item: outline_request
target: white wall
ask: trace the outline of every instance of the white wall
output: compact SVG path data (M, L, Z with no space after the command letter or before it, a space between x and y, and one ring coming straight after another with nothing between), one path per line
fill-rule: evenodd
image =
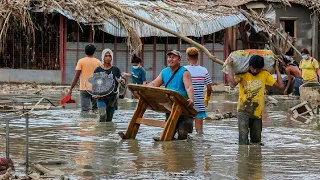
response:
M22 69L0 69L0 82L19 82L24 83L22 82L49 83L55 83L60 84L61 82L61 71L59 70L40 70Z

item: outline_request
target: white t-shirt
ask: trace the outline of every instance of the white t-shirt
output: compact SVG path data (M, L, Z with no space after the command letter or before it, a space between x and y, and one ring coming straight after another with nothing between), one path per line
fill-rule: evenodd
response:
M204 89L205 85L212 84L212 80L206 68L198 65L186 65L185 68L190 72L192 79L192 83L194 90L194 106L196 111L198 112L205 111L204 98Z

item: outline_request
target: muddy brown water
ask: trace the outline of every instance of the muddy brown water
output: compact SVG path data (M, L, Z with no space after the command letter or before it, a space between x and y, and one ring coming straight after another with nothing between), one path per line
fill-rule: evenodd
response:
M193 133L188 141L154 142L152 136L161 136L161 128L141 126L135 140L121 140L117 133L119 131L125 131L136 106L136 102L129 99L125 99L120 101L119 110L115 114L113 122L105 123L97 123L97 115L92 113L82 114L78 108L58 110L35 111L30 119L29 132L29 156L31 162L48 161L56 160L66 162L66 164L45 167L62 170L69 179L320 179L320 133L317 123L306 125L287 119L287 109L299 102L293 101L281 101L276 105L267 107L263 124L263 132L262 136L265 146L241 146L237 145L238 137L237 122L235 118L218 121L205 121L204 126L205 136L198 136ZM10 123L10 140L11 156L15 163L17 174L23 174L25 170L24 162L25 158L25 119L16 119ZM211 100L208 111L219 109L221 112L236 111L237 96L230 94L215 94ZM0 154L5 155L5 122L0 120ZM164 114L147 111L144 116L155 119L164 120ZM4 119L5 114L0 114L0 118Z

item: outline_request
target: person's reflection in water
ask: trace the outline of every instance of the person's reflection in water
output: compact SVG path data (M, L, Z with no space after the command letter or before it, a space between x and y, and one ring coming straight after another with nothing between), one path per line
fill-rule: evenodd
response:
M79 122L78 135L80 137L77 137L80 142L79 143L78 150L79 152L74 154L73 156L75 161L75 166L76 164L77 168L76 174L82 176L88 177L92 177L95 175L92 171L92 166L91 166L89 161L93 158L93 154L92 152L96 144L92 141L84 140L82 139L87 139L91 137L97 136L99 133L93 129L88 128L96 125L96 122Z
M162 153L163 157L164 168L165 172L180 172L189 171L193 172L195 169L196 164L194 155L193 146L193 142L189 141L169 141L171 142L166 142L161 144Z
M146 157L145 154L147 152L140 151L140 144L138 140L126 140L121 142L125 145L126 149L122 149L126 151L126 159L124 164L122 164L120 171L122 172L134 174L138 173L144 166L144 164L148 164L148 160L147 159L149 156Z
M97 136L99 137L95 144L95 148L93 150L93 155L92 159L88 160L88 161L92 163L97 175L99 174L100 177L106 176L108 174L116 174L118 171L116 155L117 157L117 149L119 149L119 146L115 139L113 139L114 134L117 127L115 123L111 122L97 122L97 123L94 129L98 134Z
M245 145L239 145L238 153L237 157L238 167L237 175L238 179L250 179L254 180L263 179L262 172L262 161L261 146L259 145L249 145L251 146Z
M81 120L83 121L87 121L88 118L89 119L93 119L95 122L98 116L98 114L93 112L91 112L81 111L80 114L80 119L86 119L86 120Z
M148 145L144 146L139 141L135 140L128 140L121 142L124 144L120 145L126 148L119 151L125 150L119 153L123 154L125 151L126 157L125 162L121 162L119 169L120 172L125 173L136 174L140 172L150 171L151 172L160 172L158 171L177 173L183 177L191 175L193 174L180 174L187 172L194 172L195 166L194 154L193 149L193 143L185 141L155 142L153 147L149 147Z
M115 170L111 167L115 163L113 158L116 152L116 142L104 141L100 140L96 137L101 137L106 138L109 134L113 134L115 132L116 126L114 123L110 122L104 123L100 123L95 121L93 122L80 122L79 125L80 126L78 130L79 132L80 143L78 148L79 152L74 155L74 157L77 168L76 174L87 178L91 178L96 177L98 171L101 175L101 173L105 173L105 171L112 172Z

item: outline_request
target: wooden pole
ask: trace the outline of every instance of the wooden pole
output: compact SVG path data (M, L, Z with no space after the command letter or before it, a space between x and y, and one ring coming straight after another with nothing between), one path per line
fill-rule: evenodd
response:
M319 37L318 33L319 29L318 24L319 20L317 16L314 14L312 18L312 27L313 25L312 32L312 56L314 57L318 57L318 39L319 41L318 37Z
M167 28L155 23L144 18L135 14L120 8L109 2L104 1L103 3L116 10L120 12L143 22L157 28L162 30L166 32L174 35L179 38L196 47L202 51L213 61L219 64L223 65L225 63L221 60L220 60L215 56L210 53L205 47L189 38L181 34L171 30Z
M295 46L291 43L289 42L286 43L289 44L301 57L302 59L302 55L299 50L297 50ZM278 28L277 27L276 31L280 36L283 40L287 40L286 39L282 33L280 32Z
M9 149L10 144L9 139L10 139L9 132L9 120L10 119L6 118L6 168L9 168L9 164L10 160L9 162L10 156L10 147Z

